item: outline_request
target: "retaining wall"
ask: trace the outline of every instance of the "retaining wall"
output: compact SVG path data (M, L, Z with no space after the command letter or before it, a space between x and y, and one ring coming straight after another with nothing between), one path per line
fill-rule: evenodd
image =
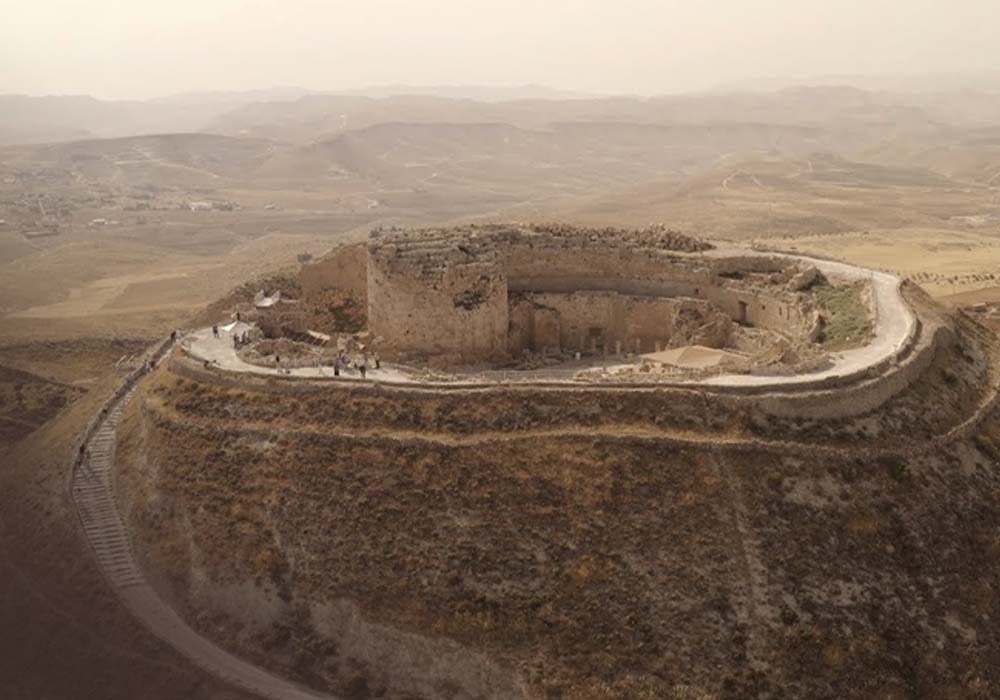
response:
M236 388L252 383L255 390L290 395L349 389L385 392L388 397L394 392L440 393L464 392L475 395L499 389L521 392L554 391L566 392L568 396L593 391L616 392L640 392L648 396L684 396L694 393L720 405L757 408L773 415L830 418L856 416L872 411L906 388L924 372L933 360L937 347L951 335L951 329L934 321L925 333L914 327L913 341L901 347L897 353L876 365L844 375L809 381L784 389L781 385L735 386L675 383L610 382L594 383L557 381L479 382L415 382L399 383L316 378L231 372L211 368L207 369L184 351L170 356L171 371L190 379Z
M783 417L796 417L816 419L829 419L860 415L874 410L911 385L929 368L940 346L952 337L952 331L946 327L937 325L924 333L917 345L899 361L867 381L862 380L831 390L806 392L795 396L784 394L758 398L758 407L770 414ZM868 369L863 372L869 374L874 370Z
M710 301L733 319L790 336L807 337L811 326L811 313L802 309L802 298L779 287L770 288L765 286L741 287L739 282L720 277L715 272L730 272L736 269L753 272L781 269L777 259L748 257L699 259L685 258L645 250L617 249L539 249L521 245L513 247L502 262L508 276L509 291L568 294L580 291L607 291L626 295L668 298L685 297ZM785 260L785 266L793 265L794 260Z
M716 320L721 321L717 334L695 338L682 338L683 342L722 348L729 340L730 318L709 306L709 302L686 298L670 298L627 295L614 292L584 291L566 294L550 293L530 293L521 301L511 305L509 348L514 353L528 348L534 351L550 350L587 351L614 350L618 342L622 349L631 352L652 352L668 344L679 331L689 330L683 322L678 322L678 315L683 311L689 312L702 323Z

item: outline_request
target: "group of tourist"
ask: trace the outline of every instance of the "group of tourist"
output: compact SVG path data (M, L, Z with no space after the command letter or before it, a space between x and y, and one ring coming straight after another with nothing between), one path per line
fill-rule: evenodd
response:
M367 353L362 353L360 358L351 356L347 351L340 351L332 361L320 362L321 366L329 366L333 368L335 377L341 376L341 371L355 371L359 373L362 379L366 378L369 367L373 364L375 369L381 369L381 360L377 352L370 357ZM275 353L274 364L278 371L288 374L290 370L282 364L281 357Z
M233 333L233 345L236 350L249 344L252 340L248 331L245 331L240 334ZM219 325L214 323L211 327L212 333L215 338L220 338ZM176 330L171 336L172 342L176 336Z
M376 351L370 359L367 352L363 352L360 358L352 359L346 351L341 351L333 361L334 376L339 377L342 370L352 369L360 373L362 379L366 378L370 361L374 364L375 369L380 369L380 357Z
M320 366L333 367L335 377L340 377L343 371L354 371L359 373L363 380L367 377L369 367L373 365L375 369L381 369L381 359L377 352L370 356L365 351L358 357L353 357L346 351L340 351L332 361L321 361ZM291 373L289 369L283 366L280 356L275 353L274 364L278 371L286 374Z
M353 357L345 350L341 350L331 362L323 362L324 366L333 366L335 378L341 376L341 371L355 371L359 373L362 379L366 378L370 366L374 366L375 370L381 369L381 360L379 354L375 351L371 356L366 352L362 352L360 357ZM252 342L248 331L241 334L233 334L233 348L238 350ZM280 355L274 354L274 365L279 373L290 374L290 369L283 364ZM212 324L211 329L214 338L221 338L218 324ZM211 364L217 364L213 361L205 360L205 367L209 368Z

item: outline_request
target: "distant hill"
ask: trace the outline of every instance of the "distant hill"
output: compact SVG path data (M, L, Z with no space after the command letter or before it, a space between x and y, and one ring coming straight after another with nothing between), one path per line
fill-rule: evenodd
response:
M205 128L211 120L240 103L204 101L176 101L162 102L140 101L105 101L87 96L53 96L35 97L20 95L0 95L0 145L53 142L84 138L109 138L154 133L199 131Z
M911 134L903 134L879 144L863 154L866 159L876 162L926 168L956 179L994 186L1000 185L1000 126L980 129L944 129L919 138Z
M564 99L522 99L506 101L482 101L421 95L398 95L376 98L359 95L307 95L295 100L247 104L217 117L208 128L213 131L235 135L247 135L302 142L320 140L336 134L388 122L423 123L504 123L521 128L540 129L562 122L610 122L665 125L684 124L742 124L820 126L833 131L854 130L870 141L901 130L928 130L938 125L922 108L853 88L834 87L830 88L799 88L770 93L701 93L651 98L619 97Z
M176 132L215 131L238 133L245 128L286 137L299 137L294 131L287 133L283 128L306 119L310 126L307 138L340 129L340 114L346 111L357 112L359 105L394 96L404 96L404 104L430 103L432 119L441 119L452 108L451 102L491 102L526 99L572 99L585 95L531 85L506 87L444 86L413 87L398 85L358 89L337 93L319 93L295 86L243 91L192 92L148 100L102 100L86 95L33 96L12 94L0 95L0 146ZM405 113L393 114L379 108L363 126L385 120L413 119ZM229 112L235 112L231 118L219 120ZM435 106L437 100L446 100L445 105ZM240 117L242 108L247 108L246 117ZM389 103L389 112L397 106ZM276 125L267 128L272 119Z
M567 199L552 215L556 218L593 224L645 225L655 222L668 222L694 235L737 239L743 238L821 235L873 229L899 229L907 227L940 228L951 226L955 211L973 211L984 202L985 188L963 185L927 168L890 166L848 160L829 153L814 153L795 158L771 156L720 159L716 166L679 182L675 179L652 181L581 199Z
M776 91L800 85L823 87L838 86L852 86L866 91L923 94L979 91L1000 93L1000 69L987 71L959 73L951 72L896 74L833 74L813 76L807 79L769 78L733 81L718 85L715 90L720 92L753 91Z
M143 101L105 101L86 96L48 96L0 95L0 145L199 131L303 143L328 140L336 135L385 123L464 124L498 123L524 129L545 129L559 122L608 122L662 125L736 123L747 124L819 127L832 133L855 132L854 143L876 144L879 140L910 134L922 135L949 128L985 128L1000 121L1000 94L982 91L905 93L863 89L840 85L801 86L766 92L752 91L707 92L649 97L612 96L596 97L531 85L507 87L391 85L336 93L318 93L294 86L252 91L190 93Z
M257 167L275 152L276 146L264 140L198 133L182 133L83 140L70 142L0 147L0 160L7 169L42 167L65 173L73 173L88 180L112 182L134 186L218 186L228 179L244 178L255 171Z
M311 94L315 94L314 91L295 86L280 86L271 88L241 91L199 91L180 93L152 99L148 102L160 104L219 104L230 108L237 105L258 102L281 101L293 100Z
M392 85L373 86L350 90L336 91L331 94L362 96L376 98L411 95L491 102L522 100L543 100L590 99L602 97L593 93L564 90L536 84L501 86L477 85L421 85L390 84Z
M134 184L220 186L219 178L237 180L258 178L300 181L347 175L391 187L414 187L448 183L458 186L564 189L571 193L587 183L592 187L626 185L666 176L685 176L713 167L719 159L734 153L749 155L767 153L796 157L819 150L850 150L869 145L853 131L794 125L753 123L665 124L624 121L559 121L525 128L506 122L473 121L483 104L471 102L464 121L436 122L428 111L424 121L381 121L374 111L363 118L373 124L335 131L318 140L299 143L262 136L191 133L156 134L7 147L0 152L6 168L42 165L87 177ZM409 115L417 115L430 98L418 98ZM336 98L342 100L364 100L368 98Z

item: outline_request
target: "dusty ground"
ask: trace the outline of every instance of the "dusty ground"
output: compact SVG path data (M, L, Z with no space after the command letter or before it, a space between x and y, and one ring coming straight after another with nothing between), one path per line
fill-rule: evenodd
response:
M807 254L811 253L841 259L890 272L918 283L934 296L947 297L988 289L997 285L997 272L1000 267L1000 241L994 232L929 229L903 230L875 230L795 238L794 242L784 239L786 246ZM778 240L764 239L762 243L778 243Z
M892 272L920 283L935 297L996 286L997 265L1000 261L1000 202L994 187L983 182L949 179L936 170L915 168L911 165L885 167L819 154L805 159L751 158L717 162L709 172L679 183L651 183L581 200L566 200L555 205L561 217L593 223L642 223L661 220L694 235L756 241L766 246L817 254ZM546 210L529 208L517 213L522 220L545 215Z

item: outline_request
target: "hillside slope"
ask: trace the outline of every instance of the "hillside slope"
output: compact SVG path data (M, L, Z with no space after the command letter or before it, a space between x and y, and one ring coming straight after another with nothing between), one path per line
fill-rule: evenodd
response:
M485 395L358 386L351 388L247 380L238 385L179 360L159 372L130 410L121 444L121 502L162 591L178 600L202 632L274 669L319 688L387 697L760 698L989 698L1000 677L996 571L1000 563L1000 416L996 408L996 338L962 315L942 318L951 331L920 379L876 410L855 418L822 420L778 419L697 393L497 388ZM443 666L418 663L446 647L451 661ZM942 314L914 290L912 300L932 316Z
M179 696L196 700L241 700L247 697L204 675L144 631L116 599L99 572L78 529L77 517L66 488L75 437L120 379L111 376L81 400L9 451L0 452L0 600L8 601L0 610L0 696L8 700L78 700L85 697L112 700L176 700Z

